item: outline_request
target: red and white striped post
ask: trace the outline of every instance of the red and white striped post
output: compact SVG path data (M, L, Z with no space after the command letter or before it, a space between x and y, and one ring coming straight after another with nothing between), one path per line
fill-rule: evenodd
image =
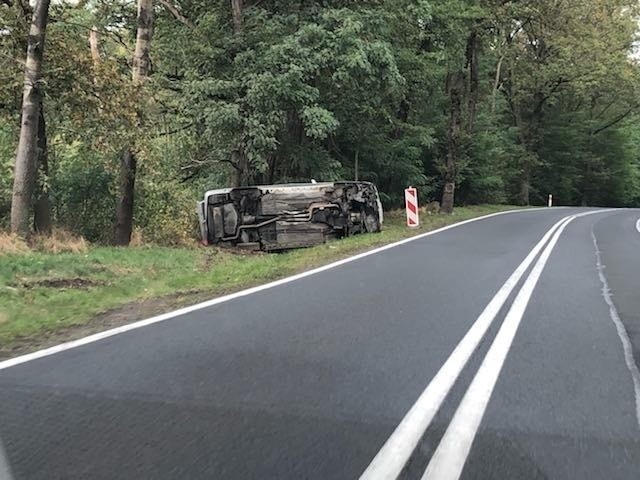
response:
M413 187L408 187L405 191L405 198L407 221L407 226L411 228L415 228L419 227L418 199L417 194L417 189Z

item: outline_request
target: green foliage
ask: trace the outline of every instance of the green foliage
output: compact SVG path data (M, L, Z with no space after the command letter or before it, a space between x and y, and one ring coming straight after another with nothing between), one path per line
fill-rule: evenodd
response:
M14 150L12 145L16 134L15 129L12 128L0 118L0 228L8 223L10 209L13 175L12 169L13 165Z
M106 243L111 240L113 233L112 229L115 204L115 196L113 192L113 176L104 166L101 156L80 142L69 144L56 142L54 150L55 155L52 159L50 176L51 189L50 193L54 208L53 212L56 220L59 225L84 237L89 241Z
M138 207L135 217L138 221L136 223L142 234L142 240L146 243L165 245L179 245L192 244L198 233L197 217L195 216L194 197L194 192L186 188L177 182L157 181L145 176L141 186L137 189L138 197Z
M638 5L632 0L595 0L590 2L458 0L307 1L274 0L246 1L241 28L235 31L229 1L175 0L178 17L158 3L152 47L152 79L141 89L131 85L131 58L135 43L136 13L133 1L100 0L72 5L66 2L53 4L45 54L44 88L50 171L46 183L50 189L55 223L93 241L109 242L112 237L119 156L126 145L135 145L139 167L136 185L135 223L144 240L156 243L184 243L195 235L193 207L205 189L227 186L233 181L261 183L359 178L377 183L386 207L401 205L405 186L418 186L422 201L440 199L447 155L450 96L445 82L450 72L462 72L469 91L468 39L473 31L480 37L476 124L461 134L459 159L454 171L458 204L523 201L523 186L528 186L530 203L544 203L549 192L563 204L640 205L640 131L636 126L640 101L638 61L629 55L637 32ZM13 6L0 5L0 225L6 225L10 207L12 159L17 145L24 52L28 20L15 1ZM99 31L98 59L92 57L87 38L92 27ZM466 95L462 123L470 122Z
M259 175L271 169L276 177L301 179L326 174L325 162L321 161L317 168L308 160L326 158L332 139L338 134L346 117L362 112L371 116L384 116L386 112L380 109L382 103L399 96L403 79L397 68L390 44L373 36L363 23L371 12L354 9L303 9L299 7L286 13L270 12L267 3L247 10L246 23L243 33L221 38L219 17L207 15L198 22L195 35L207 39L211 48L190 49L184 53L191 58L189 65L164 65L167 70L184 67L184 78L179 87L186 92L185 103L199 106L187 112L204 135L203 142L209 142L208 150L215 152L210 159L211 163L229 161L235 151L247 156L255 172ZM297 157L301 152L310 157L305 160ZM376 97L368 94L372 91L378 92Z

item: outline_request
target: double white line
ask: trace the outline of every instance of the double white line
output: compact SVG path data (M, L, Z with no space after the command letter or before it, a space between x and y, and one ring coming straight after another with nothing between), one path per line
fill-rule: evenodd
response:
M398 477L460 374L510 295L540 252L542 252L514 300L490 348L448 427L421 480L457 480L461 474L475 436L505 360L534 289L550 255L565 227L575 218L609 210L599 210L565 217L550 228L499 290L465 335L365 471L359 480L392 480Z

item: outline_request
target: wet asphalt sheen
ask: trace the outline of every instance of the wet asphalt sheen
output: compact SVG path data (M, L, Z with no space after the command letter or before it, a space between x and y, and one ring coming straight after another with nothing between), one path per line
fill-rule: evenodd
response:
M505 214L462 225L289 283L0 371L0 436L13 479L357 479L498 289L550 227L563 217L583 210L556 208ZM635 227L640 210L618 210L577 218L565 229L540 278L508 355L462 473L462 479L640 479L640 436L633 385L620 339L603 296L592 235L596 237L612 299L633 345L636 363L640 359L640 234ZM419 479L501 323L504 308L447 398L401 476Z

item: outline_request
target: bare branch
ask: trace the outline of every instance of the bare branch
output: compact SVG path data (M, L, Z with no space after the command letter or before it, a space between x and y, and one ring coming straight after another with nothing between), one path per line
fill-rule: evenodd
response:
M70 21L65 19L58 19L54 17L50 17L50 23L58 23L82 28L87 30L88 33L94 30L100 34L111 38L124 48L127 52L132 53L133 51L130 44L125 41L122 35L115 30L111 30L104 28L96 29L96 25L91 25L79 22Z
M192 127L194 124L193 122L186 125L168 131L160 132L155 136L157 137L166 136L175 134L188 129Z
M593 136L617 124L623 120L635 111L640 105L636 104L621 114L611 120L602 126L592 131L591 134Z
M494 114L496 105L496 95L500 86L501 72L504 59L504 54L499 59L498 64L497 62L496 70L493 87L492 96L491 112Z
M616 100L613 100L604 107L601 112L597 114L595 118L599 118L603 117L606 113L616 102Z
M227 163L233 167L236 171L240 171L241 169L237 162L227 158L222 159L220 161L224 163Z
M178 8L172 3L168 0L160 0L160 2L172 15L176 20L185 25L191 28L195 27L194 26L193 22L182 14Z

